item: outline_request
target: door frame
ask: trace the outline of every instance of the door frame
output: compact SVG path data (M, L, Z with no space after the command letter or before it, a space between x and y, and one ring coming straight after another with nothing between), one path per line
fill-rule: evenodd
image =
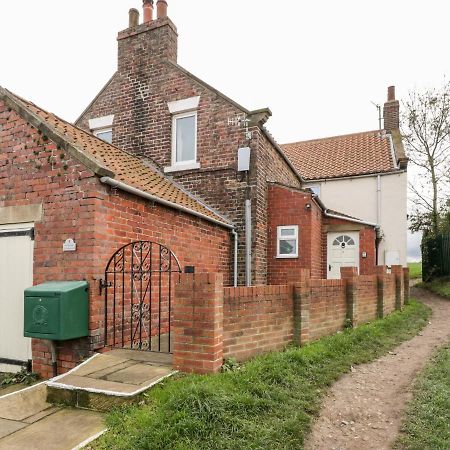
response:
M34 222L28 223L0 224L0 239L7 239L13 237L27 236L30 237L30 258L29 265L30 271L29 275L31 284L33 284L34 272L34 241L35 237L34 230ZM0 366L3 366L3 370L14 371L14 368L19 369L24 367L31 371L32 353L32 338L23 338L28 341L27 358L26 360L22 360L2 357L0 354ZM23 317L22 319L22 331L23 329Z
M327 279L331 279L330 276L331 271L329 270L330 264L331 266L332 243L338 236L346 235L354 239L357 249L357 264L356 266L359 274L360 268L360 236L359 231L341 231L337 232L333 231L327 233L327 265L326 267Z

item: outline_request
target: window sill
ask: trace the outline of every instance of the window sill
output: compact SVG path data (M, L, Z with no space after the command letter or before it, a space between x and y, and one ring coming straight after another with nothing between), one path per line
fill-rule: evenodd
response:
M177 172L191 170L200 169L201 167L200 163L196 162L195 163L183 164L178 164L164 168L164 172L167 173Z
M297 259L300 257L297 255L278 255L277 254L276 259Z

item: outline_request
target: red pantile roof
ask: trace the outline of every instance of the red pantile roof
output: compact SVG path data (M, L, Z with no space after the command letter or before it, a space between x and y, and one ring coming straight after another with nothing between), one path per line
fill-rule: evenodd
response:
M66 149L72 156L92 170L98 175L112 178L176 206L177 205L196 215L200 215L215 222L230 227L230 222L207 206L201 201L155 169L141 158L120 149L61 119L55 115L46 111L31 103L0 87L0 99L9 100L12 107L29 122L34 126L39 127L43 125L49 133L49 139L63 141Z
M313 180L389 172L398 170L394 156L393 144L390 136L384 131L377 130L346 135L287 144L281 146L283 150L301 176L306 180Z

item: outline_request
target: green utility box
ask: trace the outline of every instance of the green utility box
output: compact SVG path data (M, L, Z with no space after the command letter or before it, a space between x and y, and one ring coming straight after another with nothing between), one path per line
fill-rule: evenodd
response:
M89 287L86 281L77 282L48 282L25 290L24 319L24 336L28 337L60 341L73 339L88 336L89 312L88 291Z

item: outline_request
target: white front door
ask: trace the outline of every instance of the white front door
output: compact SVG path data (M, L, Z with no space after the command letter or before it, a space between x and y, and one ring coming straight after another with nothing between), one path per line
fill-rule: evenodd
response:
M359 232L348 232L338 233L334 232L332 233L328 233L327 260L327 279L340 279L340 267L357 267L359 272Z
M32 236L33 224L24 225L0 225L0 372L16 372L21 370L20 363L25 363L31 359L31 339L24 337L24 289L33 286L33 248L34 244Z

